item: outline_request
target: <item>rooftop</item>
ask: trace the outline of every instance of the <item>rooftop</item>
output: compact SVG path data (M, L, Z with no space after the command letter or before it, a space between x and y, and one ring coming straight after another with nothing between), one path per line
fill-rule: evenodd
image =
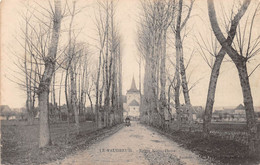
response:
M134 100L128 105L131 106L139 106L139 103L135 100Z
M132 92L139 92L139 91L136 86L135 81L133 76L132 81L131 87L127 92L127 93Z
M241 104L240 104L234 109L237 110L242 110L240 109L245 110L245 107Z

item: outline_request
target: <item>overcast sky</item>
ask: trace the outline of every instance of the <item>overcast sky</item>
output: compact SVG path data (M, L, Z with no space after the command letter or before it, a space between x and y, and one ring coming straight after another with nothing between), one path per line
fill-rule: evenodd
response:
M7 104L11 107L20 107L25 106L25 93L20 89L18 85L11 81L17 76L14 71L18 71L13 62L17 60L15 56L9 51L12 49L19 51L19 45L15 39L20 33L20 27L21 21L19 13L23 8L22 4L23 0L2 0L1 5L1 105ZM211 70L203 60L200 54L194 37L200 32L204 38L210 35L209 26L209 21L207 13L207 7L206 0L196 0L191 19L188 25L188 30L191 31L184 42L185 55L189 55L192 50L195 51L192 62L187 71L188 76L191 75L190 81L193 83L200 79L199 83L190 92L192 104L205 106L209 80ZM137 38L137 30L140 12L141 13L139 0L120 0L117 4L116 18L122 39L123 71L123 95L130 88L132 76L135 76L136 83L138 87L138 65L137 60L139 57L139 53L136 46ZM220 71L221 73L218 82L215 103L216 106L235 106L243 102L241 89L236 68L231 62L224 62ZM95 34L95 28L93 23L95 11L95 0L82 1L82 0L77 3L82 6L88 5L80 15L75 18L78 27L83 28L83 30L80 38L90 43L93 42L92 35ZM251 88L255 106L260 106L260 67L250 77ZM256 65L260 63L260 54L256 58L249 63L248 68L249 72L253 70ZM258 14L254 27L254 34L259 37L260 31L260 20ZM174 57L174 51L168 51L168 57ZM172 66L168 65L167 68L171 71ZM170 41L168 47L174 46ZM255 4L251 4L252 8Z

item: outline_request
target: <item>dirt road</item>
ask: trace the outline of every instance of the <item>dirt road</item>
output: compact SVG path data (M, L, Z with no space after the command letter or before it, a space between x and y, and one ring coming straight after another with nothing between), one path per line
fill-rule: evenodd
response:
M110 164L108 165L117 164L121 165L129 164L133 165L146 164L174 164L179 165L188 164L186 165L195 164L193 165L202 164L211 164L209 161L201 158L197 155L177 145L177 143L173 142L164 136L158 133L146 128L146 127L137 123L132 123L131 127L125 127L113 135L107 138L102 141L92 145L86 150L75 155L70 156L63 160L52 163L53 164L71 165L102 164Z

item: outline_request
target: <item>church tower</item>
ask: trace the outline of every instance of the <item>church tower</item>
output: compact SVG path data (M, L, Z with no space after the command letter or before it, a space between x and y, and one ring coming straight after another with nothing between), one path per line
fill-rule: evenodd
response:
M137 89L134 77L133 76L131 86L129 90L128 90L126 94L127 100L127 112L129 117L132 118L139 118L140 114L139 108L140 106L140 91Z

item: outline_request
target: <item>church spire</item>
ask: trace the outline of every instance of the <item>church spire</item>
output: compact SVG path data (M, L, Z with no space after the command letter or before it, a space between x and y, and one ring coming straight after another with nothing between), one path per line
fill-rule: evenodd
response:
M137 90L134 77L133 75L132 82L130 90L134 91L138 91Z
M135 92L139 92L139 91L136 86L134 77L133 75L131 87L127 92L127 93L130 92L130 93Z

